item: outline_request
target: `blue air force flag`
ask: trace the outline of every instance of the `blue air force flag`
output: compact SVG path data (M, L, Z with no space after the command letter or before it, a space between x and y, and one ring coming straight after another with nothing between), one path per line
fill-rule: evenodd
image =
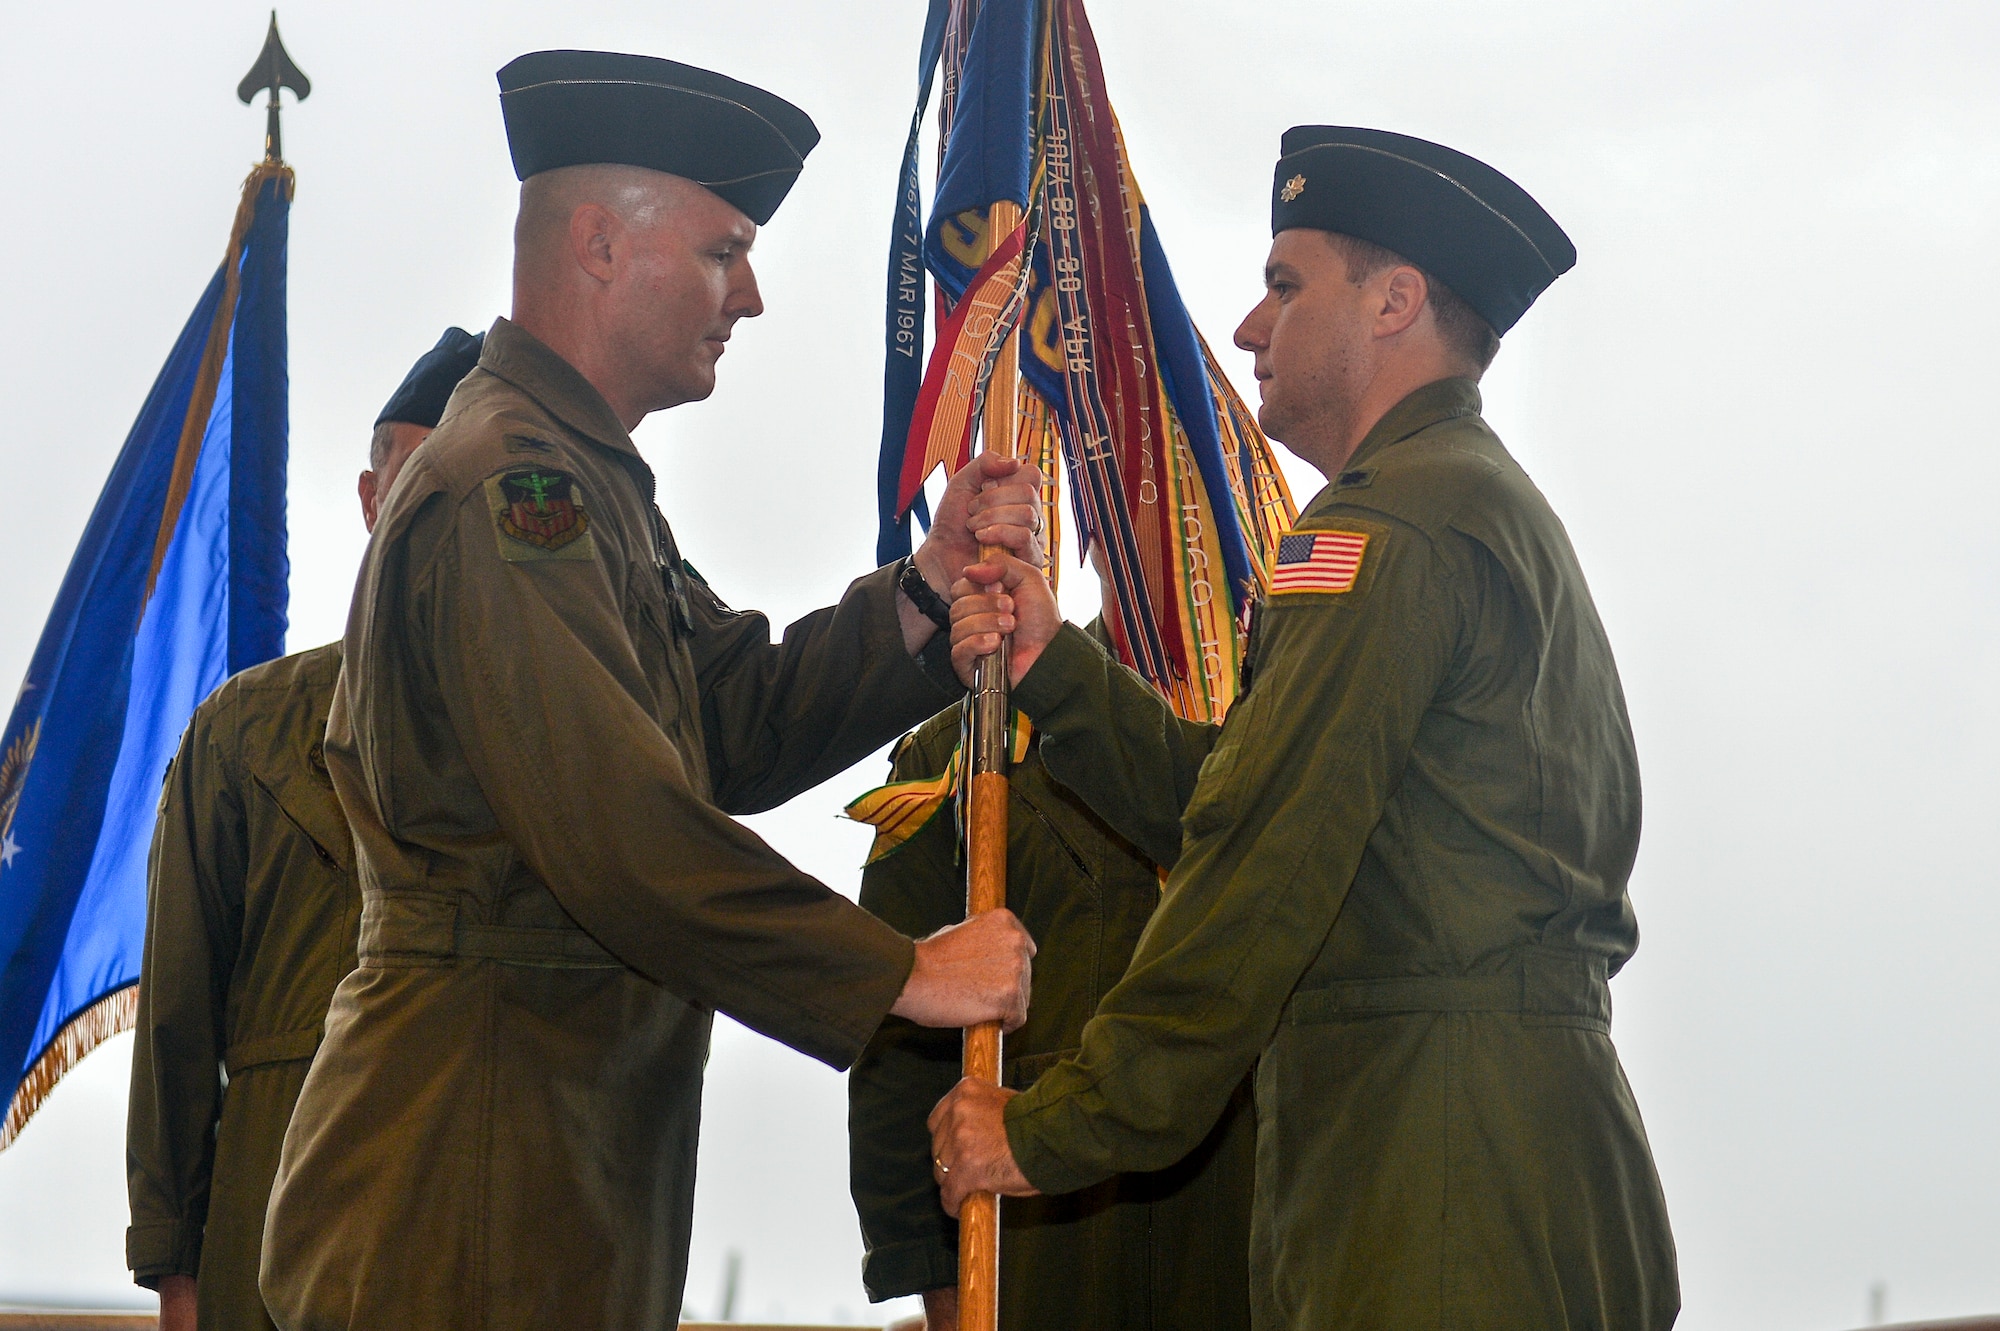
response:
M10 1144L63 1073L98 1043L133 1023L144 936L147 857L163 775L195 706L228 675L282 653L287 607L285 496L288 431L286 250L292 171L267 162L247 180L224 259L170 353L113 467L60 588L0 744L0 1089L7 1105L0 1148Z

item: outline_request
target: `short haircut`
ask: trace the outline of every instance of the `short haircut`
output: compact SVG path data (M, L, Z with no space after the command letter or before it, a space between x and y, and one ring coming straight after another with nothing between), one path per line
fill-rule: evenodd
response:
M685 202L691 193L705 189L694 182L649 169L610 163L558 167L529 176L521 185L515 228L516 261L567 242L567 228L578 207L593 202L609 210L626 224L643 230L658 225Z
M387 462L395 443L394 428L396 422L385 420L375 426L372 434L369 451L369 470L380 471Z
M1490 366L1500 347L1500 337L1483 317L1434 275L1390 249L1344 233L1326 232L1329 242L1345 259L1347 280L1356 286L1388 268L1403 266L1413 267L1425 277L1435 324L1447 349L1474 367L1480 375Z

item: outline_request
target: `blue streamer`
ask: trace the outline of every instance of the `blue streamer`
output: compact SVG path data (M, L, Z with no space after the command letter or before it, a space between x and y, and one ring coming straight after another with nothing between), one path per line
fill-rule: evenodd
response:
M878 458L878 566L910 555L912 548L912 516L929 528L929 513L924 495L920 491L908 513L899 512L897 502L907 439L923 376L926 311L923 222L918 154L921 127L942 50L952 0L930 0L920 59L920 86L903 157L887 270L883 423Z
M1031 110L1040 0L984 0L967 49L924 253L941 286L955 298L961 295L992 246L965 231L959 220L961 213L984 213L993 202L1007 200L1027 208L1035 142Z
M1184 306L1147 206L1141 206L1141 266L1154 345L1165 389L1187 438L1210 501L1233 607L1239 613L1252 577L1248 548L1230 490L1205 360L1191 319Z

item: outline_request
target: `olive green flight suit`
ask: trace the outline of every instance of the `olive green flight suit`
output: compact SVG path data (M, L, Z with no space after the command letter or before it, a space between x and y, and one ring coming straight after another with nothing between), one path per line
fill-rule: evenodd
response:
M603 398L560 356L503 318L433 434L405 468L371 539L351 614L327 754L356 838L363 900L358 967L340 986L288 1135L268 1217L261 1287L282 1328L665 1328L676 1324L685 1274L703 1071L714 1009L834 1066L849 1064L899 995L915 958L912 942L791 865L727 813L766 809L834 775L959 695L941 639L920 665L903 649L892 565L855 581L838 605L803 618L774 646L762 615L734 612L687 575L653 500L654 477Z
M1184 1159L1158 1172L1123 1174L1066 1196L1006 1200L1002 1208L1000 1304L1003 1331L1228 1331L1249 1326L1248 1241L1254 1158L1254 1120L1245 1084L1202 1143ZM1161 895L1158 868L1052 778L1033 752L1010 775L1008 902L1038 943L1029 1022L1005 1040L1005 1081L1019 1090L1075 1047L1100 998L1119 979ZM863 1281L875 1300L956 1284L958 1223L944 1214L931 1171L927 1114L960 1077L961 1036L889 1018L850 1073L851 1184L867 1247ZM964 917L965 899L954 814L948 806L905 843L863 871L861 904L906 933L924 935ZM893 780L931 779L944 770L958 736L960 708L952 708L913 733L897 750Z
M126 1256L139 1284L153 1287L170 1274L198 1277L198 1318L205 1331L265 1331L272 1325L256 1284L265 1210L288 1119L315 1050L335 986L352 967L361 906L350 836L322 755L325 727L342 656L336 643L250 668L227 681L196 710L166 780L149 862L149 904L127 1128L127 1167L131 1217Z
M1666 1328L1679 1308L1674 1247L1646 1136L1610 1038L1607 981L1636 948L1636 927L1625 889L1639 839L1637 762L1612 654L1564 529L1480 416L1475 384L1445 379L1395 406L1298 520L1296 533L1346 533L1329 550L1367 538L1351 590L1274 591L1253 620L1251 682L1220 730L1184 724L1077 630L1065 628L1015 691L1050 771L1173 873L1125 979L1105 997L1078 1050L1007 1106L1008 1139L1027 1178L1048 1193L1081 1189L1119 1170L1159 1168L1201 1141L1246 1069L1255 1064L1258 1148L1251 1287L1258 1328L1618 1328Z

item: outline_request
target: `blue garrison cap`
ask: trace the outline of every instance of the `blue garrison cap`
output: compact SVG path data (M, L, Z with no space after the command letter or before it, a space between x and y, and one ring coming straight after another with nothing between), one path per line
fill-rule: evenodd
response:
M598 51L550 50L523 55L499 70L503 115L516 174L521 180L550 169L587 164L624 164L661 171L695 181L737 207L760 226L767 223L789 191L820 134L807 113L772 93L707 70L654 57Z
M375 425L393 421L434 428L438 425L450 396L458 384L477 364L483 345L483 334L474 335L458 327L449 327L433 348L418 359L376 419Z
M1367 128L1299 125L1285 132L1272 186L1272 233L1301 226L1350 235L1393 251L1437 277L1502 335L1510 329L1549 285L1576 264L1576 249L1559 225L1525 190L1500 172L1470 156L1418 138Z

